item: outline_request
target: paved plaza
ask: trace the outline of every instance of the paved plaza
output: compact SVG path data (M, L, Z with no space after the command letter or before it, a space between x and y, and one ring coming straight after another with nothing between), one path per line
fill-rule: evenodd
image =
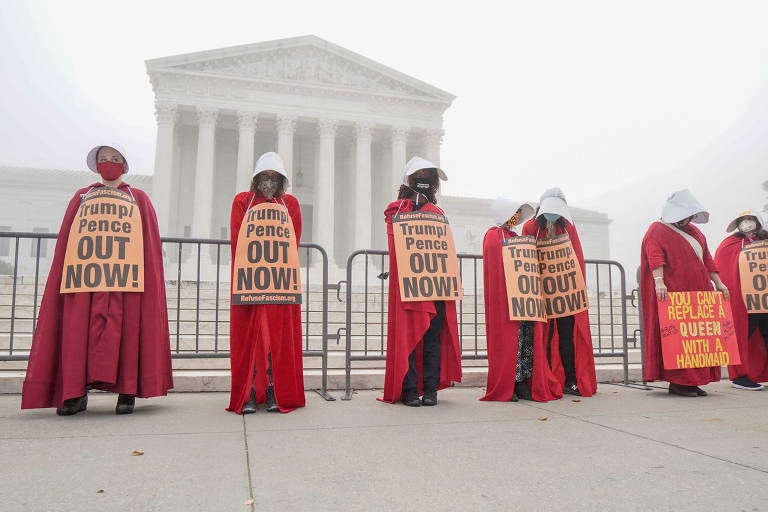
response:
M269 414L262 410L244 418L224 411L229 395L221 393L176 393L164 398L138 402L133 416L114 416L114 395L91 393L88 412L67 418L56 417L52 410L19 411L19 395L0 395L0 509L4 511L215 511L416 510L421 511L538 510L686 510L758 511L768 509L768 392L735 391L726 381L708 386L709 398L675 398L662 389L646 390L603 384L595 397L579 401L568 398L550 403L479 403L480 388L455 388L441 392L439 407L415 409L376 402L380 391L359 391L351 401L328 402L308 391L306 408L289 414Z

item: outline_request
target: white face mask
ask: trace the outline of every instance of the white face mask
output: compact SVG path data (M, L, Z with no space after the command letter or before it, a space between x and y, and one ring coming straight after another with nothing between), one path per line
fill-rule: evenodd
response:
M757 226L757 222L752 219L744 219L739 222L738 226L738 230L742 233L747 234L752 232L756 230Z

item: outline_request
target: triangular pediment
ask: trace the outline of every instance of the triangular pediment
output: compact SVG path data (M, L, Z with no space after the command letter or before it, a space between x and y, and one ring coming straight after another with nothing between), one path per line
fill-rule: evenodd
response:
M374 94L378 93L421 98L451 102L453 95L314 36L296 38L203 52L147 61L148 71L159 70L197 73L257 80L361 91Z

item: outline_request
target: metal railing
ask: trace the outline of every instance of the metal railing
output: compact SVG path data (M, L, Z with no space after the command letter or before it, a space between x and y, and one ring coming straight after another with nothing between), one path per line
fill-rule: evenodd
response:
M351 400L353 362L386 360L386 340L388 284L388 251L378 250L358 250L349 255L346 270L346 280L341 282L346 285L346 323L342 330L346 339L345 362L345 389L344 400ZM595 300L590 301L590 321L595 357L621 359L623 383L629 384L629 344L634 344L636 340L628 338L628 316L625 271L620 263L610 260L586 260L588 283ZM457 317L462 360L487 360L485 333L485 315L482 288L482 256L475 254L459 254L459 263L465 298L457 303Z
M229 358L229 299L230 295L229 240L162 237L172 359ZM42 269L41 260L50 260L53 254L53 246L46 241L57 239L57 234L21 232L0 232L0 242L7 240L0 248L8 250L6 255L0 253L0 261L11 264L2 257L11 257L12 269L8 275L0 277L11 289L10 298L0 293L0 361L28 361L31 342L37 322L41 297L45 284L49 262ZM328 333L328 291L336 288L328 283L328 257L324 248L316 244L300 244L300 260L306 262L320 256L319 268L308 266L302 268L302 298L303 356L321 358L321 387L316 391L327 400L335 400L328 392L328 341L337 337ZM29 242L30 258L23 256L23 248ZM30 285L32 289L19 294L20 288ZM313 277L319 269L319 283Z

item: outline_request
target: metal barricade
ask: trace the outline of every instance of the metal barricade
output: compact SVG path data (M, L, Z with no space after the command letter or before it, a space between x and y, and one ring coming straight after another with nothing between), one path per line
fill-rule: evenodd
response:
M230 240L162 237L172 359L201 359L228 358L230 278L229 262L230 254ZM5 262L5 276L0 266L0 361L28 361L30 349L54 244L48 241L57 239L57 234L18 232L0 232L0 242L7 241L1 248L6 249L13 262ZM324 248L316 244L300 244L300 260L318 262L316 266L302 266L302 298L303 356L321 358L321 385L317 392L327 400L335 400L328 392L328 340L336 336L328 334L328 291L328 257ZM27 244L30 248L30 257L24 257L23 251ZM4 260L0 251L0 265ZM313 277L319 271L320 275L319 279ZM10 294L5 293L10 286Z
M388 288L388 251L378 250L360 250L352 253L347 260L345 287L346 291L346 323L343 331L346 339L345 362L345 393L342 399L349 400L352 396L352 374L354 362L386 360L386 339ZM629 383L629 344L634 342L628 338L628 316L625 271L620 263L609 260L586 260L590 296L590 320L595 358L618 358L622 369L621 377L625 385ZM457 315L462 361L487 360L484 301L482 287L482 256L475 254L458 254L464 297L457 305Z

